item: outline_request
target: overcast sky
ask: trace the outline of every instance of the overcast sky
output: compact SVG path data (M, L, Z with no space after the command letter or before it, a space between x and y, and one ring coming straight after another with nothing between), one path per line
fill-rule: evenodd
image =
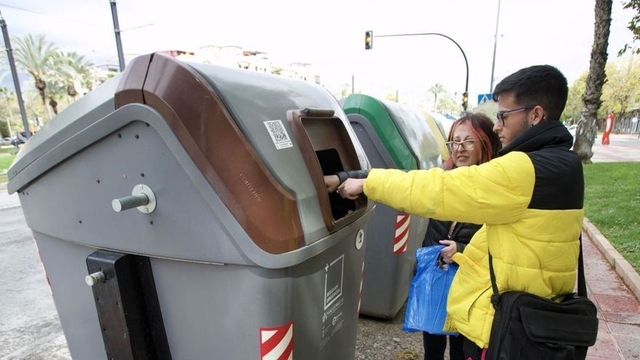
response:
M288 62L310 62L329 86L341 83L351 83L352 75L357 85L378 96L391 93L425 95L427 89L436 83L442 83L449 92L459 94L464 92L466 73L463 55L453 42L439 36L375 37L373 50L364 51L364 31L373 30L375 35L435 32L450 36L463 48L469 63L469 83L470 103L474 105L478 94L489 93L499 0L393 0L325 0L321 1L285 0L204 1L200 0L118 0L116 4L125 54L137 55L160 50L177 49L193 50L206 45L238 45L245 49L267 52L272 58ZM571 82L588 70L593 34L595 0L501 0L495 68L494 85L505 76L523 67L536 64L550 64L558 67ZM110 1L103 0L0 0L0 7L11 36L43 33L63 51L77 51L97 64L107 62L118 63ZM614 59L618 50L632 38L626 27L633 14L622 9L621 0L615 0L608 58Z

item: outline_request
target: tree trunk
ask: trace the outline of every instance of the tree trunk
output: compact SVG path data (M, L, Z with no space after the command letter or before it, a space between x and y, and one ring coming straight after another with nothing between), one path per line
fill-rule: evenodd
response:
M597 113L602 103L601 97L603 86L606 80L605 66L608 58L608 41L610 33L610 29L612 8L612 0L596 0L595 10L594 41L591 54L590 67L586 83L586 88L582 97L583 107L581 111L581 116L576 131L576 138L573 149L580 157L583 164L590 164L593 153L592 148L595 141L596 135Z
M50 98L49 104L51 107L55 115L59 114L58 113L58 105L57 101L53 98Z
M77 89L76 91L75 86L73 83L69 83L67 86L67 92L68 96L72 97L75 101L75 97L77 96Z
M42 100L43 105L46 105L46 92L45 94L46 88L46 83L42 78L36 77L35 81L35 85L38 90L39 93Z

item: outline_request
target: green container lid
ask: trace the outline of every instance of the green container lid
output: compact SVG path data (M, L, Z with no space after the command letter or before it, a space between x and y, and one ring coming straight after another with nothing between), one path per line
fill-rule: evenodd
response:
M343 107L346 114L360 114L369 120L381 141L391 156L400 169L409 170L417 169L417 161L415 156L409 148L407 144L390 115L386 107L378 100L368 95L352 94L346 98Z
M418 169L426 169L440 165L444 157L441 148L445 144L440 131L434 132L424 111L400 104L384 100L379 100L371 96L359 94L352 94L345 99L343 107L346 114L358 114L368 119L386 150L397 165L399 169L409 170Z

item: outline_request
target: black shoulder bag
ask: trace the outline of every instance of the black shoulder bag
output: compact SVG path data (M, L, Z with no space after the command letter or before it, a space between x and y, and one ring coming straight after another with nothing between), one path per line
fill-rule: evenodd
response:
M582 241L580 237L580 250L578 262L578 293L559 295L552 299L547 299L523 291L509 291L499 295L492 263L492 257L489 252L489 267L493 293L491 301L495 309L495 315L492 325L486 360L512 360L543 359L564 360L585 359L588 348L596 342L598 327L597 310L594 304L587 297L582 248Z

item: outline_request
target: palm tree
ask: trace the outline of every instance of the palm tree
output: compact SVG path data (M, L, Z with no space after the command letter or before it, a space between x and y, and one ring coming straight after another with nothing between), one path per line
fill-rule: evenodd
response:
M47 90L48 104L55 115L58 115L58 100L67 95L74 97L77 95L74 84L74 79L79 78L72 62L73 60L66 54L57 51L51 60L51 68L56 70L50 72L46 80Z
M10 74L9 67L6 52L1 50L0 55L0 83L4 78L4 77Z
M612 0L596 0L595 11L594 40L591 55L590 66L586 84L586 88L582 98L583 106L576 133L576 138L573 149L580 157L583 164L589 164L593 155L592 147L594 143L596 135L597 112L602 103L601 97L603 85L606 81L605 67L607 63L608 56L607 52L610 30L612 7Z
M39 93L44 107L46 108L46 80L53 70L53 65L57 50L56 46L52 43L46 40L45 35L41 34L34 36L28 34L15 39L15 59L18 66L28 73L34 78L35 86Z
M437 83L431 87L428 91L433 94L434 94L434 100L433 111L437 111L437 106L438 98L439 94L446 92L443 85L439 83Z
M9 133L9 137L13 137L13 131L12 133L11 123L14 117L12 109L12 100L15 96L15 93L6 87L0 87L0 99L4 99L6 103L6 107L8 111L7 124L8 129Z
M73 98L74 102L78 92L76 88L76 83L88 90L92 89L95 77L91 71L91 67L93 67L93 63L87 60L81 55L75 52L70 52L68 53L60 52L61 63L60 70L63 70L62 73L66 87L66 92L69 97Z

